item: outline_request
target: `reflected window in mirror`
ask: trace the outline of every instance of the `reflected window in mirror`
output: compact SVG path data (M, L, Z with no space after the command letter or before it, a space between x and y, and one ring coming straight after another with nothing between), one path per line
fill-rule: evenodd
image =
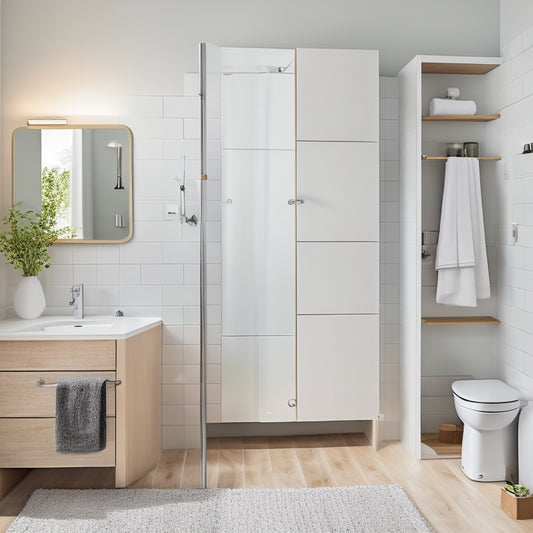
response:
M73 239L62 239L71 242L125 242L132 236L132 137L130 129L121 125L77 126L63 126L31 127L18 128L13 135L13 204L21 203L21 210L40 211L46 202L53 202L58 210L56 220L59 227L68 226L76 231Z

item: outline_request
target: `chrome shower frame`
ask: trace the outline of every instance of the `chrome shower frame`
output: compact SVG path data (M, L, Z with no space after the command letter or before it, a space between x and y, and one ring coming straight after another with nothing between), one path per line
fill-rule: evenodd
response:
M200 425L201 485L202 489L207 488L207 431L206 408L206 332L207 326L206 313L207 309L206 294L206 225L207 203L207 130L206 89L206 43L200 43L199 48L200 80L200 149L201 155L200 168L201 192L200 235Z

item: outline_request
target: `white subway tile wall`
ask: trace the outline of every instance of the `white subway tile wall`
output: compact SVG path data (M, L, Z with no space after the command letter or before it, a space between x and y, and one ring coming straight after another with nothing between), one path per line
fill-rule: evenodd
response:
M400 364L399 301L400 294L399 287L400 238L399 229L400 216L399 199L399 86L397 78L389 77L380 77L380 256L380 378L381 412L383 416L382 429L383 440L396 440L400 438Z
M502 153L502 161L498 173L501 201L498 278L500 331L499 342L500 375L507 382L520 390L523 397L533 400L533 154L521 155L524 144L533 142L533 24L509 42L502 42L503 64L494 76L498 88L495 92L502 95L499 104L502 116L498 125L500 133L499 146ZM512 223L518 223L518 240L513 244L511 232Z
M182 175L182 155L186 156L187 200L188 215L194 213L199 217L199 101L195 74L185 78L186 96L131 96L126 101L120 120L132 129L134 141L134 232L131 242L118 245L59 244L51 247L52 267L40 275L47 299L47 314L70 314L67 301L72 283L85 283L86 314L112 314L119 308L129 315L161 316L164 321L162 363L162 443L164 448L199 447L199 322L199 228L179 225L176 217L167 214L169 204L177 205L179 201L178 188ZM380 78L381 104L380 112L381 148L380 186L381 190L381 410L384 416L383 435L385 440L399 439L400 412L399 407L399 223L398 84L396 78ZM215 160L211 160L208 211L208 280L207 413L209 422L220 422L220 304L221 300L220 229L220 167ZM219 152L220 120L210 120L212 158ZM8 267L8 297L10 302L19 275Z

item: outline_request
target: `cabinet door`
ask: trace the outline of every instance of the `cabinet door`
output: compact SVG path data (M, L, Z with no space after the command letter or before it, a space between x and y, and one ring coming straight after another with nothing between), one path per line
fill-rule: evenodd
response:
M295 357L295 336L260 336L232 337L222 336L222 422L283 422L296 420L296 410L288 405L288 401L295 397L296 366Z
M378 141L379 91L378 52L371 50L347 50L297 49L297 139L311 141Z
M297 241L377 241L379 237L379 162L378 143L329 142L325 143L311 142L299 142L297 153L297 196L305 202L297 208Z
M224 96L223 103L223 116L232 118L222 121L223 129L223 149L271 149L294 150L294 77L289 75L248 73L242 74L234 73L230 75L222 76ZM257 110L262 109L262 113Z
M223 166L224 171L222 213L222 335L234 336L259 335L294 335L295 325L294 315L295 287L294 243L295 239L295 209L286 203L294 194L294 152L278 150L225 150Z
M296 420L296 409L288 405L289 399L296 399L296 349L294 336L273 336L269 337L262 337L259 346L258 369L259 395L259 422L287 422Z
M316 315L312 316L299 316L297 321L298 333L297 364L298 386L298 420L303 421L336 420L361 420L377 418L379 406L379 320L377 315L341 315L325 316Z
M222 336L221 357L221 422L258 422L258 417L257 343L257 336L241 337Z
M378 243L370 242L305 242L297 244L297 314L340 314L363 313L379 313L379 280Z

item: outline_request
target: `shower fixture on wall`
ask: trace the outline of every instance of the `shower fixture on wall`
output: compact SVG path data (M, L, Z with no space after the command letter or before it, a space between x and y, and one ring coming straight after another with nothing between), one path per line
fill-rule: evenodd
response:
M186 159L184 154L182 157L183 167L182 176L182 180L180 186L180 220L181 224L186 223L191 226L195 226L198 224L198 220L197 216L193 214L191 217L187 217L186 212L186 205L185 192L186 188L185 184L186 180Z
M116 184L114 188L116 190L123 190L124 188L122 181L122 144L117 141L110 141L105 147L113 148L117 148L117 167L116 172L117 176L117 180Z
M277 70L278 73L285 73L294 62L296 60L292 59L285 67L278 67Z
M257 65L251 67L245 68L240 68L233 70L233 67L229 66L225 66L222 73L223 75L242 74L283 74L287 73L288 69L295 63L293 58L288 64L284 66L263 64Z

